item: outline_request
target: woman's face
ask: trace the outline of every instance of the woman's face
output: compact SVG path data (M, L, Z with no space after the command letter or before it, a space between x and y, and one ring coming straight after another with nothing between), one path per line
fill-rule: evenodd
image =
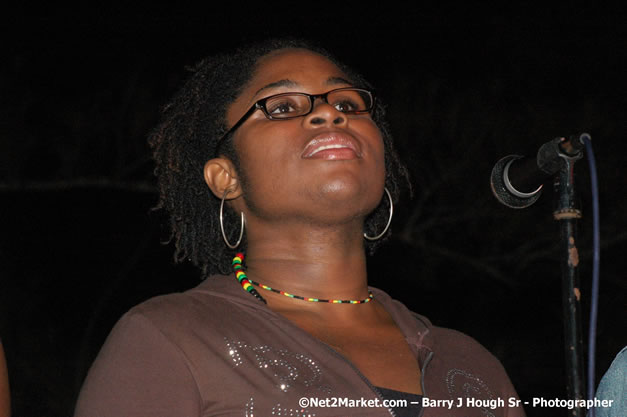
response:
M310 114L290 120L268 120L261 110L257 110L235 132L232 138L240 161L240 175L246 207L241 208L260 219L286 221L292 218L306 219L316 224L327 224L367 215L377 206L382 196L385 178L384 149L381 133L369 114L354 115L343 113L318 98ZM227 112L227 121L230 127L258 100L272 95L289 92L302 92L312 94L322 94L333 89L352 86L351 81L328 59L311 51L296 49L288 49L275 52L260 59L252 79Z

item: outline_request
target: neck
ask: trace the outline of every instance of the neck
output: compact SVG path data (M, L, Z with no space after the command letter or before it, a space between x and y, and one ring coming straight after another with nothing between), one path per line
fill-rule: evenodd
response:
M361 225L347 227L325 228L299 228L297 233L290 233L284 230L280 232L276 230L263 233L249 235L249 242L245 262L247 274L250 279L277 289L306 297L330 299L363 299L368 297L366 263ZM293 299L261 290L270 308L277 310L295 310L303 312L326 311L337 311L364 306L345 305L324 305Z

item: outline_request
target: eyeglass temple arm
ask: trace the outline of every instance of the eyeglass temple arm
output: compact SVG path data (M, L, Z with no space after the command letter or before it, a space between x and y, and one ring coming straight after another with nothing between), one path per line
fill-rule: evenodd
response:
M219 156L219 151L222 144L227 138L230 134L240 127L251 115L255 111L262 108L259 102L256 102L230 129L228 129L226 133L217 141L216 146L215 157Z

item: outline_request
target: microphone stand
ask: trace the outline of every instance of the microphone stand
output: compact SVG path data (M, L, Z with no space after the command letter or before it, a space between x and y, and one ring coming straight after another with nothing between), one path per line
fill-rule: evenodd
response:
M556 193L554 219L559 222L563 307L566 369L567 375L567 393L569 399L580 400L585 399L583 383L584 377L582 338L580 304L580 286L578 270L579 260L577 246L577 220L583 217L576 196L574 178L574 163L583 156L581 151L568 149L570 144L565 138L561 138L560 155L564 162L555 181L554 186ZM575 407L569 412L572 417L581 417L585 416L585 410L580 407Z

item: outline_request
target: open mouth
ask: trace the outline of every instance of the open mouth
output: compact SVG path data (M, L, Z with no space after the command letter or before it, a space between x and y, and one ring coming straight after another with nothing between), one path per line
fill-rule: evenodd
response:
M305 159L326 159L330 160L347 159L354 159L361 158L361 151L357 142L349 135L342 133L333 132L318 135L307 143L301 155Z

